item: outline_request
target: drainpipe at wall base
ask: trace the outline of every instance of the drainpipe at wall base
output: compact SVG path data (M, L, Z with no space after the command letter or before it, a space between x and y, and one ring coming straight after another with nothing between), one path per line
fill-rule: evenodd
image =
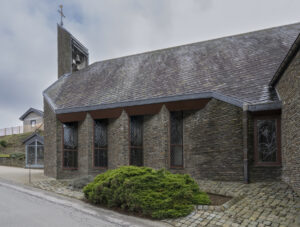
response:
M243 106L242 122L243 132L243 156L244 174L244 183L248 184L249 182L248 165L248 104L244 103Z

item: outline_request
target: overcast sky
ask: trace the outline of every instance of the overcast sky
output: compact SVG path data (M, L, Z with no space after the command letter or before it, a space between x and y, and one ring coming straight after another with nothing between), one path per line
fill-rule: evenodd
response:
M17 119L30 107L43 109L42 91L57 79L57 42L56 25L60 20L57 11L59 4L63 4L65 16L64 26L89 49L90 57L90 63L97 61L136 53L194 42L282 25L300 22L300 0L63 0L59 1L53 0L9 0L1 2L0 11L0 45L1 49L0 60L0 128L15 126L23 124Z

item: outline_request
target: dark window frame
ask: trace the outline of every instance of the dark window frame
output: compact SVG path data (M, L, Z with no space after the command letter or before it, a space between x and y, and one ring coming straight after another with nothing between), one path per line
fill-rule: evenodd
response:
M142 165L140 166L144 166L144 151L143 147L144 143L143 144L144 130L144 116L142 115L132 115L134 116L129 116L128 120L128 124L129 128L128 126L129 143L129 165L133 165L132 163L131 150L134 149L140 149L142 153ZM132 146L131 143L131 117L141 117L142 119L142 146Z
M169 114L169 139L170 143L169 150L169 164L171 169L183 169L184 167L184 148L183 143L184 145L184 141L183 123L184 120L183 111L170 111ZM172 124L171 120L172 120L171 114L173 113L181 113L182 119L182 133L181 137L182 141L182 144L172 144ZM182 151L182 165L173 165L172 162L172 147L181 147Z
M62 154L62 169L65 170L78 170L78 122L69 122L67 123L62 123ZM76 124L76 128L77 132L76 134L77 138L77 145L76 149L72 149L66 148L64 146L64 135L65 131L64 128L64 124L71 124L69 123ZM76 164L77 162L77 166L74 166L68 167L64 165L65 152L72 152L74 154L75 152L75 158L77 159Z
M30 122L31 128L32 128L36 127L37 123L37 121L35 120L30 120ZM34 121L34 126L33 124Z
M263 166L267 167L268 166L272 167L277 166L281 166L282 161L281 156L281 120L280 116L276 115L269 115L267 116L258 116L254 117L254 165L260 167L258 166ZM278 159L274 162L265 162L259 161L258 142L258 134L257 121L259 120L276 120L276 140L277 148L276 159Z
M93 122L93 161L92 159L93 164L93 168L96 169L108 169L108 142L107 140L106 143L107 143L105 147L95 147L95 122L98 121L106 121L106 137L108 141L108 128L109 120L110 119L95 119ZM106 155L107 159L106 162L106 166L96 166L95 163L95 156L96 150L98 151L102 150L106 150Z

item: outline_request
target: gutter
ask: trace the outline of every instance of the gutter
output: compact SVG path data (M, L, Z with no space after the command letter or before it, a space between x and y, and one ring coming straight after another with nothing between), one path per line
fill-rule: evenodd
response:
M56 114L72 113L77 112L81 112L99 110L109 109L143 105L154 104L169 102L189 100L199 99L214 98L221 101L232 104L233 105L242 108L243 102L235 98L229 97L216 92L205 92L193 94L189 94L173 96L154 98L142 100L128 101L113 103L103 104L91 106L75 107L69 108L65 108L57 109L55 105L47 94L48 89L43 92L43 95L47 100Z
M272 110L276 110L281 109L281 101L277 101L275 102L263 103L253 104L249 104L247 107L249 111L254 112L259 111Z
M58 108L49 96L48 91L59 81L69 76L69 74L64 74L66 75L61 76L58 80L44 91L43 94L44 97L50 105L52 110L57 114L62 114L80 112L118 108L154 104L170 102L190 100L198 99L202 99L213 98L217 100L222 101L241 108L246 104L248 105L248 111L252 112L261 111L281 109L281 102L279 101L272 102L266 103L260 103L252 104L248 103L236 98L232 97L216 92L205 92L190 94L179 95L153 98L140 100L128 101L111 103L101 104L89 106L85 106L65 108Z
M243 157L244 175L244 183L248 184L249 182L248 164L248 106L249 108L248 104L245 103L243 106L243 115L242 119L243 141Z

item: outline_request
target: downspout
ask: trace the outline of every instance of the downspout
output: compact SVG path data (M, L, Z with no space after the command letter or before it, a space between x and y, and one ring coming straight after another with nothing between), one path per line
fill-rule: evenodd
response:
M248 184L249 182L248 165L248 104L246 103L244 103L243 106L242 122L243 134L243 155L244 173L244 183Z

